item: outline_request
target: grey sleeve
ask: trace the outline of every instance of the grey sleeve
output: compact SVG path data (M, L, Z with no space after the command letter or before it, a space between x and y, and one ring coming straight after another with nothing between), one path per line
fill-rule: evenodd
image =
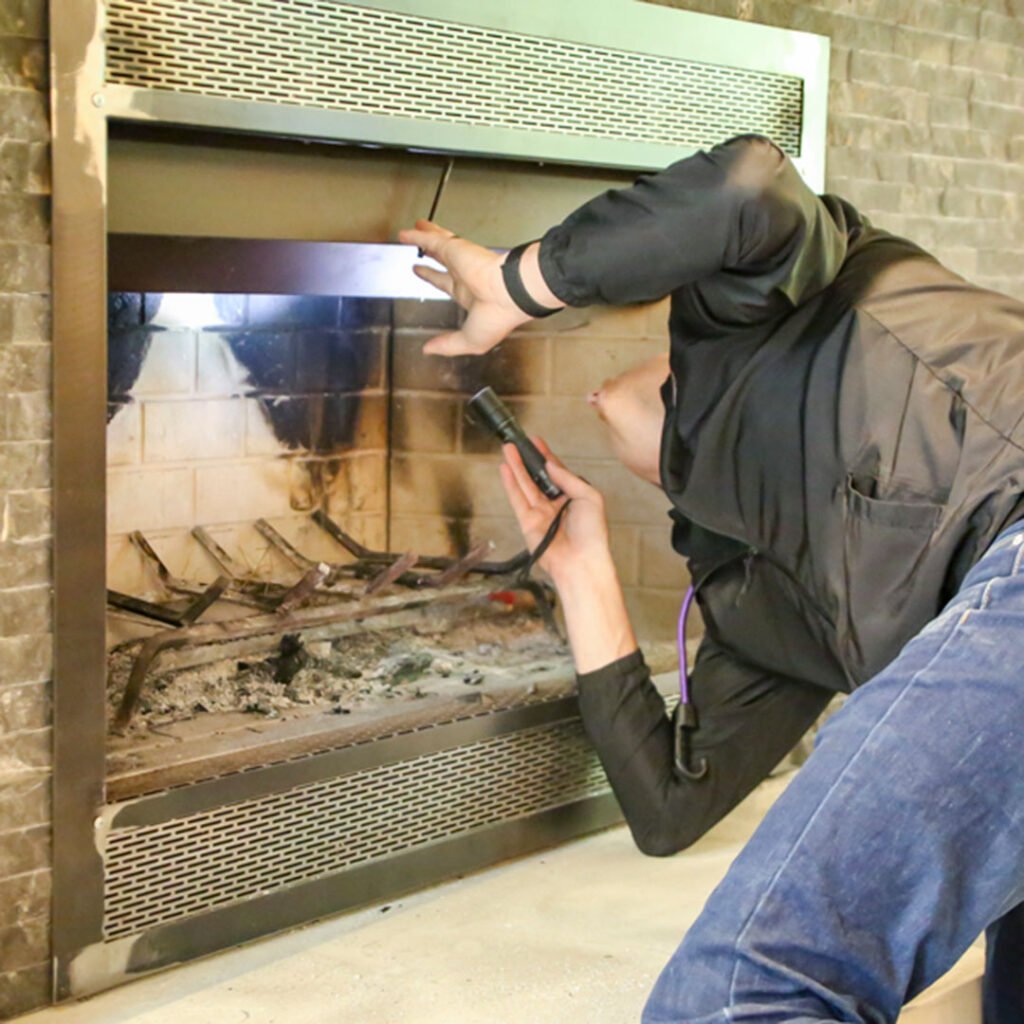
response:
M734 288L736 302L744 306L742 320L750 321L776 313L782 304L795 305L824 288L836 274L846 253L846 237L820 199L806 186L787 157L770 141L758 136L742 136L675 163L662 172L640 178L631 188L607 191L581 207L543 237L539 255L541 272L554 294L571 306L596 303L623 304L656 300L686 285L716 279L720 288Z
M579 704L584 727L599 756L636 843L642 852L657 856L670 855L692 844L747 795L791 750L824 709L834 694L823 688L765 673L734 658L705 638L692 673L692 692L699 716L699 727L692 735L692 761L706 757L710 770L700 781L682 777L674 771L672 726L640 651L578 678Z

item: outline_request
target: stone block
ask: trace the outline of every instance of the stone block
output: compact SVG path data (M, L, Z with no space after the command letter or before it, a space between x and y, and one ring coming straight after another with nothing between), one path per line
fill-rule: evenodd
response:
M9 637L50 632L52 628L52 594L49 586L36 586L0 592L0 636Z
M30 191L29 185L31 173L31 142L5 139L0 141L0 191L22 193Z
M48 295L17 294L0 295L0 344L11 342L17 343L18 348L34 346L39 346L38 351L45 352L48 356L49 342L51 334L51 303ZM2 167L2 151L0 151L0 167ZM45 379L49 379L48 372Z
M51 830L49 825L39 825L0 833L0 878L7 878L33 871L49 869L51 862Z
M0 685L17 684L43 681L49 679L52 673L53 649L53 637L49 634L36 634L23 636L0 637Z
M48 5L45 0L7 0L0 8L0 36L10 36L43 40L47 38L48 28L46 14Z
M25 194L17 192L0 192L0 240L7 242L39 244L45 245L49 242L50 232L49 201L47 197ZM0 40L0 50L4 41Z
M48 245L23 242L0 242L0 291L32 293L44 293L50 290L50 250Z
M18 492L8 492L5 501L5 529L3 539L21 543L49 538L52 532L51 493L47 490L33 490Z
M51 181L48 143L9 139L0 139L0 193L17 193L27 196L48 196L51 191Z
M0 137L19 141L40 142L49 139L48 99L47 94L33 90L24 90L1 87L0 92Z
M49 959L43 962L24 969L0 974L0 1019L4 1020L21 1015L35 1009L48 1005L51 1000L52 966Z
M46 870L25 873L12 878L0 879L0 929L16 925L20 921L43 917L48 913L51 890L51 872Z
M552 361L552 392L557 395L585 395L599 387L607 380L620 374L629 368L666 351L666 341L659 338L650 338L638 341L589 338L560 338L553 344Z
M850 80L882 86L913 86L915 69L913 63L900 53L886 54L853 49L850 56Z
M1009 138L1019 135L1024 127L1020 108L997 103L989 103L975 100L969 103L969 118L971 126L986 132L991 132Z
M15 441L29 441L48 440L52 434L52 397L48 391L14 393L7 397L7 439Z
M51 546L49 540L15 542L7 540L0 540L0 590L45 584L49 584L51 580ZM10 496L8 496L8 508L10 508Z
M26 919L8 927L0 928L0 961L6 970L15 971L36 965L47 958L49 954L49 922L46 914L38 917Z
M244 449L246 429L245 405L238 398L183 401L147 401L142 404L143 432L143 459L144 463L165 462L189 462L240 456Z
M46 391L50 388L52 368L52 351L50 344L19 343L0 347L0 391L9 392L25 392Z
M394 387L404 391L455 392L469 396L488 384L500 394L543 394L548 389L548 340L542 337L526 336L509 339L485 355L449 358L425 355L421 348L431 335L417 332L395 333L393 363Z
M893 54L911 61L947 67L952 61L955 41L950 37L921 30L904 27L893 37Z
M1007 75L1013 72L1015 54L1011 44L991 39L958 39L953 40L951 59L953 65L973 70L980 70L990 74L994 73Z
M124 533L134 530L149 530L192 525L196 522L194 515L194 482L192 469L180 467L132 469L118 467L110 470L107 477L107 528L112 533Z
M7 489L21 491L50 487L52 478L52 449L49 441L8 441L0 444L0 480Z
M429 452L446 453L454 451L457 443L464 406L462 402L454 398L414 393L397 393L394 398L392 408L392 445L396 452Z
M0 770L0 837L6 831L45 824L50 821L52 811L51 800L52 780L49 770L30 769L18 772ZM19 757L17 747L25 747L24 734L13 737L4 737L4 745L9 749L14 747L14 756ZM47 754L49 750L50 735L48 729L44 734L47 740ZM0 881L0 899L2 899L3 883Z
M10 684L0 687L0 734L37 730L50 726L52 717L51 681L20 684Z

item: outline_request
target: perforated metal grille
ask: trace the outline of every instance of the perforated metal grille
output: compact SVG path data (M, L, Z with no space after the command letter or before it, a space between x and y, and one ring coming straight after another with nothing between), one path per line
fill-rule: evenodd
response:
M112 830L106 850L106 938L135 934L155 926L258 895L262 895L488 825L519 818L607 791L607 782L578 722L530 729L234 804L156 825Z
M691 147L707 146L733 134L753 131L770 135L793 156L799 155L803 92L801 78L518 34L324 0L110 0L108 18L107 76L114 83L234 99L479 126Z

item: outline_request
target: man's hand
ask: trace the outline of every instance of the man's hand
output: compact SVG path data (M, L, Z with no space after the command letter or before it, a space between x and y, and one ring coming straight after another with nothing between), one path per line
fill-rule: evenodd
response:
M560 596L576 669L581 673L593 671L636 650L637 642L628 618L621 587L611 555L603 498L593 487L566 469L539 438L532 439L546 457L548 473L565 495L555 501L545 497L529 476L514 445L504 445L505 464L501 466L502 481L529 549L536 549L564 502L572 499L556 535L539 563L550 573Z
M501 268L503 256L462 238L428 220L418 220L414 229L400 230L398 239L405 244L415 245L446 268L444 272L421 264L413 269L418 276L454 299L468 314L460 330L434 336L424 347L424 352L443 356L482 355L504 340L516 327L532 319L512 301L504 284Z
M571 498L572 504L565 514L558 532L539 563L559 586L559 580L586 571L587 565L610 560L609 536L602 495L582 479L572 473L555 457L541 438L531 439L545 457L547 469L553 482L563 491L564 497L548 499L530 477L515 446L510 444L503 445L504 463L500 468L502 482L528 548L532 551L539 545L562 506Z

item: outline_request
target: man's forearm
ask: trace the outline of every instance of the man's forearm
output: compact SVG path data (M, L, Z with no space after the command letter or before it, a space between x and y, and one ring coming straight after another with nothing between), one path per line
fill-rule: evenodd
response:
M561 600L577 673L592 672L636 650L637 644L628 615L620 582L610 555L575 563L562 570L553 580Z

